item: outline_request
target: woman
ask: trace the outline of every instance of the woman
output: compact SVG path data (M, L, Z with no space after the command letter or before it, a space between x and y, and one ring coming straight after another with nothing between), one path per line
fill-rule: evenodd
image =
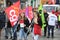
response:
M33 38L34 38L34 40L38 40L38 37L41 35L41 26L42 26L42 22L38 12L34 11L33 15L34 14L34 17L32 21L32 25L31 26L33 27ZM32 25L33 25L33 26Z
M19 32L20 40L24 40L22 39L27 40L27 29L29 26L29 22L27 18L25 17L25 13L21 13L20 15L20 19L19 24L20 24L20 28ZM19 40L19 39L18 38L18 40Z

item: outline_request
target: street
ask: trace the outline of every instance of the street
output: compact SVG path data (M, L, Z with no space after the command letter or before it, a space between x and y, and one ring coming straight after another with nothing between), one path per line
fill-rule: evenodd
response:
M55 35L53 39L52 38L42 37L44 36L39 37L39 40L60 40L60 29L59 31L58 29L54 31ZM4 37L5 33L4 34L4 29L3 29L1 34L2 36L1 35L1 40L6 40ZM28 40L33 40L32 35L31 33L28 37ZM12 39L7 39L7 40L11 40ZM43 35L43 34L42 33L42 35Z

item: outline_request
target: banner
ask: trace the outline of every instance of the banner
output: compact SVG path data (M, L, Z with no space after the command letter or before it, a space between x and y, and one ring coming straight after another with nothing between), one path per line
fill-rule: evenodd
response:
M25 15L28 19L28 15L29 11L27 6L25 13Z
M28 17L31 21L33 17L32 6L29 6L28 9Z
M17 2L6 9L5 12L8 17L9 21L10 20L12 27L17 23L19 14L20 2L19 0L18 2Z
M28 19L30 21L30 23L33 17L32 6L28 6L25 11L25 15Z
M44 28L46 25L45 23L44 25L45 21L43 10L43 5L41 3L38 9L39 12L42 20L42 30L44 30Z

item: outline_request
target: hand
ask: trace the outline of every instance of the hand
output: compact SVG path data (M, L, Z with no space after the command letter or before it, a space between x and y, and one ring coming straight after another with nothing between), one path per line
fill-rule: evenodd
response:
M24 23L24 28L26 26Z
M29 29L31 26L30 24Z
M5 24L5 29L7 26L7 24Z

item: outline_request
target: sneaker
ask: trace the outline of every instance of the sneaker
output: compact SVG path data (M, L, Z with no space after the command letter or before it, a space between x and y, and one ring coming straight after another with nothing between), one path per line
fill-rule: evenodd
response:
M51 38L49 36L46 38Z
M53 36L50 38L55 38Z
M8 39L8 36L5 36L6 39Z
M12 36L9 38L12 39Z
M43 36L46 37L46 35Z

